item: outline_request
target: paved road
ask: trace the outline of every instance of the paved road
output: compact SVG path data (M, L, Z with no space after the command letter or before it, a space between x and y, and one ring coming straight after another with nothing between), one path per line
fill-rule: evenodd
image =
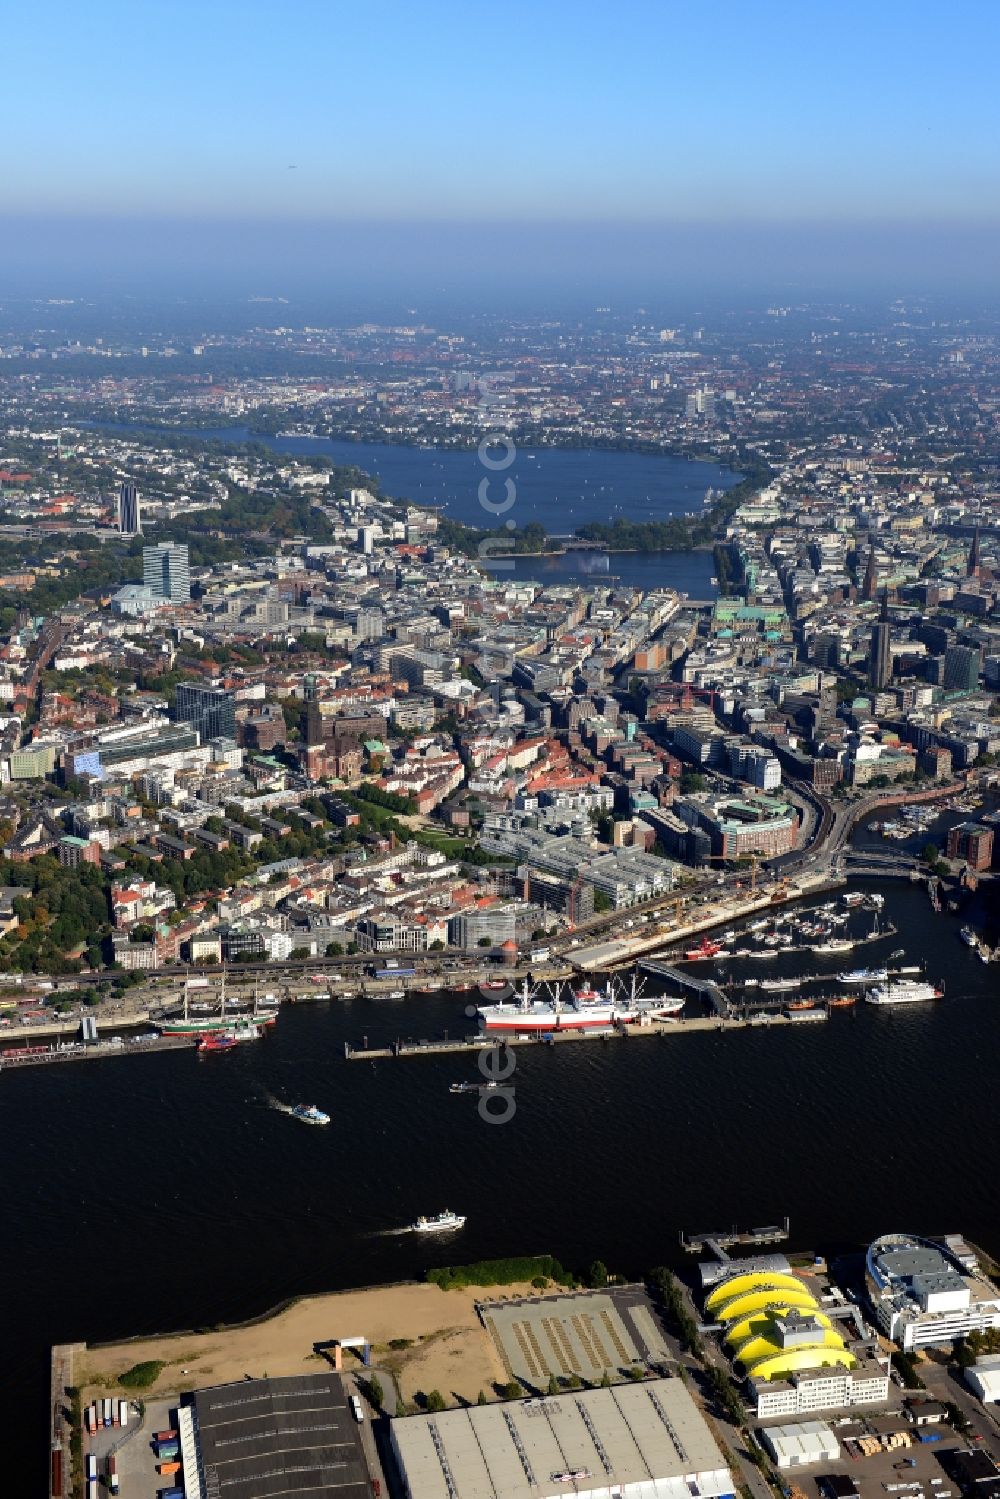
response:
M1000 1460L1000 1424L995 1407L986 1407L977 1400L953 1365L947 1366L936 1361L926 1361L920 1365L919 1374L931 1395L938 1400L955 1404L970 1423L972 1431L979 1433L983 1440L969 1445L980 1446L991 1454L995 1459Z

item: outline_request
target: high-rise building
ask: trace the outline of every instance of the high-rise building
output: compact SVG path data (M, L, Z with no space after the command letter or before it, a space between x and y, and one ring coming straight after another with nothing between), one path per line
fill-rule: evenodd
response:
M173 603L186 603L190 601L190 584L189 551L186 545L169 542L143 548L143 582L158 596Z
M120 486L118 509L119 529L121 536L134 536L142 533L139 500L136 485L126 480Z
M175 721L186 723L198 730L202 744L217 737L236 738L235 697L227 691L194 684L182 683L177 686L172 715Z
M890 634L891 628L888 616L888 593L884 590L879 618L872 630L868 676L869 684L877 691L883 690L887 685L891 677L891 643Z
M877 577L875 561L874 545L870 545L868 555L867 563L861 590L863 601L874 601L877 595Z
M975 691L978 686L981 664L980 651L976 648L952 644L945 650L942 684L945 691Z

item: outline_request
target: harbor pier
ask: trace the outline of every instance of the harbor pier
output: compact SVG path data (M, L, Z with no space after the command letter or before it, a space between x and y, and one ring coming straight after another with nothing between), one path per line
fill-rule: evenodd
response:
M728 1249L739 1247L761 1248L787 1241L790 1231L790 1221L787 1215L781 1225L771 1225L745 1230L734 1227L726 1231L712 1231L704 1233L687 1234L682 1230L679 1235L680 1246L688 1253L699 1254L708 1248L717 1259L724 1261L729 1259Z

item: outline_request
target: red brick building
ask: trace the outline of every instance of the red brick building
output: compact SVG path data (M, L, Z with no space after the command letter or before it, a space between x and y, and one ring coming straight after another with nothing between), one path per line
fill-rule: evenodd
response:
M950 829L948 833L946 849L949 858L966 862L973 869L979 871L989 869L992 863L993 841L993 830L983 824L974 822L963 822Z

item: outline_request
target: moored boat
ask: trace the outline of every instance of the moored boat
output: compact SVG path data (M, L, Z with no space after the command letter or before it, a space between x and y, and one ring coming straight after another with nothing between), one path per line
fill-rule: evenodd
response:
M893 1006L941 998L943 992L927 981L903 979L875 986L865 997L867 1003L880 1006Z
M545 1034L557 1031L591 1031L606 1030L648 1019L668 1019L678 1014L684 1005L684 999L665 995L649 997L641 995L634 976L628 992L618 983L610 982L603 996L591 990L570 991L569 1000L563 1000L559 987L546 999L537 998L538 991L525 981L519 993L496 1004L480 1006L478 1011L480 1028L487 1033ZM596 994L594 999L578 996Z
M689 949L684 952L684 961L697 961L709 959L718 955L722 950L722 944L711 940L705 936L697 948Z
M181 1013L166 1017L156 1022L160 1033L166 1035L191 1035L196 1037L205 1034L232 1030L235 1022L252 1024L258 1027L271 1026L276 1023L278 1011L273 999L261 1006L255 993L252 1010L247 1013L243 1004L226 1003L225 973L223 969L219 1007L209 1013L200 1013L202 1003L198 1004L199 1014L192 1013L195 1002L190 1001L190 985L185 983Z
M200 1053L208 1052L223 1052L235 1049L238 1044L236 1036L230 1031L217 1031L198 1036L197 1049Z

